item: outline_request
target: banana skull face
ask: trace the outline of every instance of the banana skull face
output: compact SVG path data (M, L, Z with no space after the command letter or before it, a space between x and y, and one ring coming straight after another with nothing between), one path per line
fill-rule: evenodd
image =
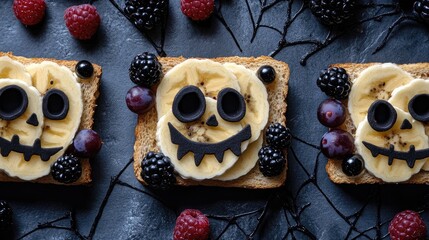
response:
M263 141L258 141L262 131L267 123L269 109L266 89L253 72L239 65L227 63L223 65L209 60L203 60L189 59L177 65L166 74L158 87L156 100L158 116L157 133L157 141L161 151L169 157L176 170L182 177L201 180L215 178L222 180L228 180L244 175L254 167L257 159L257 155L250 157L247 151L251 152L255 148L259 149ZM238 160L243 168L238 169L232 168ZM247 156L247 160L240 160L240 156ZM222 179L221 175L228 171L228 175Z
M0 58L0 169L6 172L10 177L17 177L24 180L33 180L49 174L51 166L55 160L62 155L70 144L79 126L83 107L80 84L71 70L52 62L44 62L37 64L24 65L5 56Z
M352 88L355 103L367 101L370 107L366 109L358 104L349 109L353 121L357 127L355 142L358 153L362 155L365 162L365 168L375 176L386 182L398 182L405 181L422 170L429 170L429 139L425 129L429 120L429 80L414 79L407 73L398 67L391 64L383 64L366 69L355 81ZM384 92L378 98L375 93ZM370 89L361 91L361 88ZM369 94L363 93L369 90ZM349 106L354 103L349 102Z

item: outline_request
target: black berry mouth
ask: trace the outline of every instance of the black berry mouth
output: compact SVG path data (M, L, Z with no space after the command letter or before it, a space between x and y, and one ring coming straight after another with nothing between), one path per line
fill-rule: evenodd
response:
M388 165L392 165L394 159L402 160L407 162L407 165L411 168L413 168L415 164L416 160L421 160L429 157L429 148L420 150L415 150L415 146L411 144L408 152L396 151L394 149L394 145L390 144L389 149L380 147L364 141L362 142L366 148L370 150L373 157L377 157L378 155L382 155L388 157Z
M168 123L172 143L178 145L177 157L180 161L187 153L191 152L194 154L194 158L196 166L200 165L203 159L206 154L210 154L214 155L219 163L222 163L225 151L230 150L237 156L241 155L241 143L251 138L251 125L246 125L241 131L227 139L217 143L206 143L196 142L192 141L185 137L170 123Z
M36 139L33 144L33 146L29 146L20 144L20 139L18 135L14 135L10 141L0 136L0 152L3 157L7 157L11 152L23 153L25 161L29 161L33 155L41 156L40 157L42 161L49 161L50 157L60 151L64 147L52 148L42 148L40 139Z

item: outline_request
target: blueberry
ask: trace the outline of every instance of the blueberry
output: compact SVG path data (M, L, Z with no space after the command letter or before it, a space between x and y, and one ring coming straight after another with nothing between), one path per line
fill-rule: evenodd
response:
M349 158L344 159L342 163L342 169L344 173L348 176L356 176L360 174L363 170L364 165L362 157L359 155L354 155Z
M273 67L268 65L263 65L265 66L262 66L258 69L257 74L258 78L264 83L267 84L271 83L275 80L276 76L276 72L274 68Z
M94 67L93 66L89 61L85 60L80 60L76 65L75 70L78 77L84 79L89 78L93 75L94 71Z

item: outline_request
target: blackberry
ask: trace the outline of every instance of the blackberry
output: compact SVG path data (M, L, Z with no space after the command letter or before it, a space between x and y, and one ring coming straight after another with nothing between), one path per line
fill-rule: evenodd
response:
M0 203L0 233L5 233L10 231L13 223L12 212L12 210L8 203L5 201L1 200Z
M258 157L259 155L259 168L261 172L262 172L264 176L270 177L279 175L284 169L286 161L284 156L282 152L279 150L270 146L265 146L259 150Z
M345 69L341 68L334 67L322 71L319 78L317 80L317 86L324 92L329 96L335 98L339 100L347 98L350 92L351 88L351 84L349 79L349 75L347 73Z
M70 154L68 155L63 155L62 157L58 158L56 162L52 165L51 170L51 174L54 179L59 182L64 183L72 183L76 181L80 178L82 171L80 160L76 157Z
M161 77L162 71L162 66L159 62L156 56L151 53L145 52L136 56L133 60L129 69L129 74L131 81L138 85L141 85L148 88L159 83Z
M166 14L168 5L168 0L127 0L125 4L124 12L139 29L148 30L152 29L163 21L164 15Z
M356 6L356 0L309 0L309 6L313 14L318 18L320 22L326 25L339 25L343 23L354 15Z
M167 189L177 181L174 175L174 168L171 163L168 157L161 153L149 152L144 158L141 164L142 171L141 176L148 185L154 188L159 189Z
M427 23L429 23L429 0L419 0L415 1L413 9L414 9L414 14L416 15L422 20Z
M269 127L266 132L266 140L269 145L274 147L277 148L285 148L289 146L291 142L292 138L292 136L289 129L279 123L274 123L269 126Z

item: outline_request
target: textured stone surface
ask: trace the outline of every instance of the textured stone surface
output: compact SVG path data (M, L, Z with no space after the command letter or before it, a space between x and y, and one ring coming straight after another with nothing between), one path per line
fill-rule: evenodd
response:
M49 57L61 59L86 59L100 64L103 68L101 91L94 128L103 136L104 144L101 152L92 163L94 181L92 187L67 188L59 186L45 186L30 184L0 184L0 198L8 200L14 209L15 225L15 236L20 236L36 227L38 223L55 219L71 209L75 209L79 229L82 234L87 234L110 182L111 177L118 173L132 155L136 117L125 105L125 94L132 84L128 77L128 68L133 56L144 51L155 51L145 38L107 0L94 2L102 18L101 30L93 41L83 43L71 38L63 22L63 11L73 4L88 1L47 0L48 9L47 16L42 25L35 28L26 28L15 19L11 8L12 0L1 0L0 5L0 51L10 51L28 57ZM371 62L375 61L403 63L429 61L428 49L429 36L426 28L416 24L406 24L398 28L384 49L375 55L370 54L382 39L388 26L395 20L397 16L384 18L381 22L371 22L335 42L308 60L308 65L304 67L299 64L300 57L312 47L304 46L288 48L279 53L276 58L287 62L291 69L290 90L288 100L288 125L294 134L316 145L326 129L317 122L316 111L318 105L325 97L314 84L320 70L332 63L343 62ZM250 42L252 31L249 15L244 1L224 1L223 14L236 35L244 52L240 52L223 26L215 18L204 24L196 24L186 19L179 10L179 1L171 1L165 51L170 56L203 57L213 57L234 55L247 56L267 55L277 46L280 36L272 30L260 29L253 43ZM94 239L171 239L176 215L153 198L121 186L116 186L103 214ZM274 191L255 191L228 189L198 188L172 190L160 196L180 211L185 208L198 208L205 213L226 215L254 210L264 205L268 197ZM346 237L349 227L335 212L314 186L307 186L300 195L299 205L310 201L312 205L302 214L302 223L320 239L337 239ZM376 187L366 186L340 186L330 183L323 169L327 159L322 158L320 166L319 186L346 216L358 210ZM423 196L429 192L426 186L381 186L382 219L388 219L401 209L417 207L423 200ZM293 39L311 36L323 39L326 31L307 10L299 17L290 30L289 36ZM276 207L270 214L256 239L281 239L287 230L287 224L280 210ZM277 5L264 15L263 23L282 28L287 10L286 2ZM309 169L313 167L317 152L296 141L292 146L303 164ZM307 178L295 161L290 160L287 187L293 191ZM75 239L74 233L58 230L41 230L26 239ZM372 201L357 224L361 230L375 225L377 201ZM257 215L238 220L241 227L249 234L255 226ZM238 228L232 226L221 239L243 239L244 237ZM135 179L132 169L128 168L120 179L141 188ZM226 223L212 220L213 236L218 236ZM250 1L252 9L258 10L259 1ZM424 218L428 222L429 218L425 213Z

